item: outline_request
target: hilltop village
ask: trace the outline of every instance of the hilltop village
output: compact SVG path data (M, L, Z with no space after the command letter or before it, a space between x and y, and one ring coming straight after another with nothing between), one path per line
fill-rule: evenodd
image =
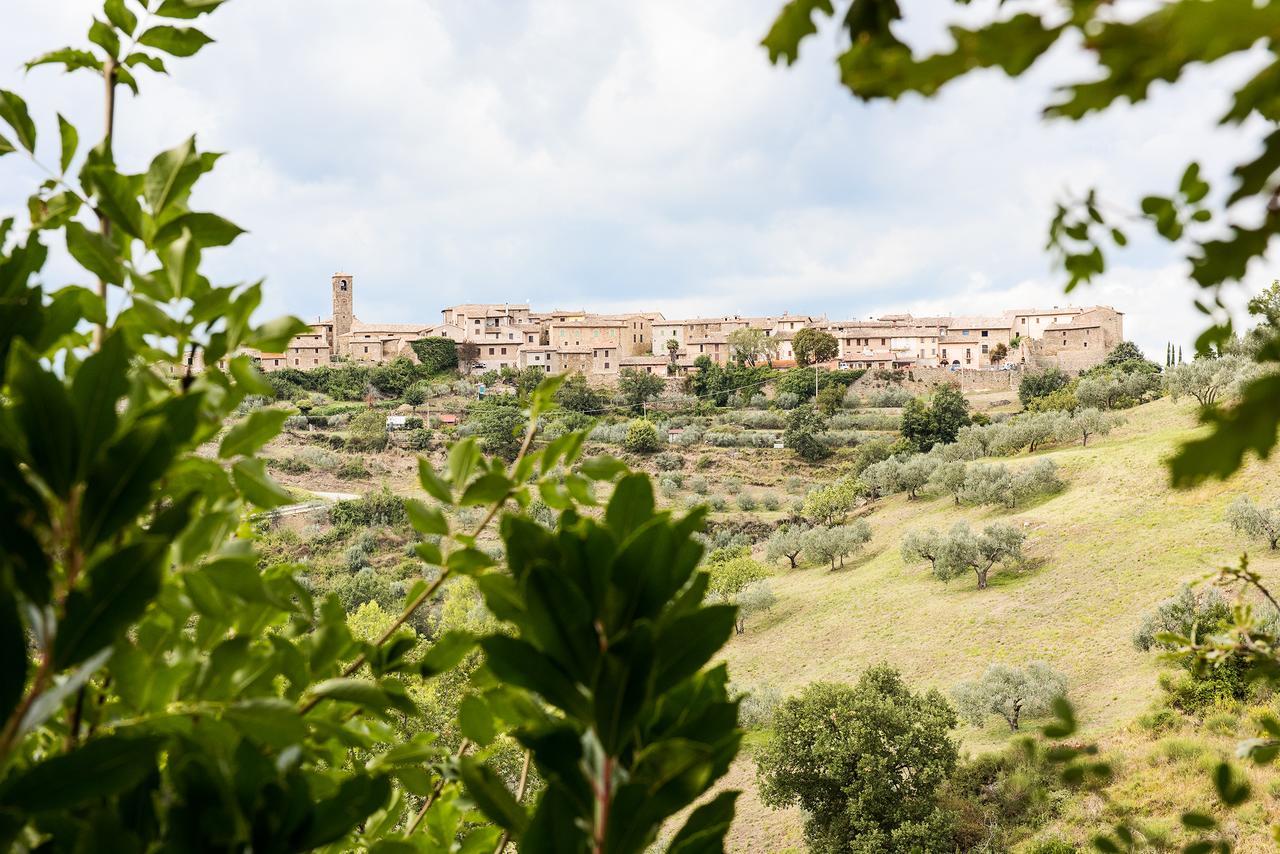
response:
M263 370L307 369L339 361L380 364L400 358L418 361L412 343L427 338L446 338L469 350L474 370L543 368L547 373L580 373L596 383L609 383L625 368L671 377L685 375L704 356L722 366L733 359L734 332L754 329L771 364L781 367L797 364L792 342L801 329L815 329L835 337L839 348L829 367L845 369L911 369L915 371L960 371L1055 366L1073 374L1096 366L1123 338L1123 314L1109 306L1032 308L1013 308L991 316L919 316L892 313L865 320L834 320L814 315L742 316L671 319L656 311L604 315L583 310L536 311L524 304L463 304L443 308L439 323L388 323L360 321L354 314L354 277L344 272L332 276L332 317L311 323L309 331L292 339L283 353L255 353Z

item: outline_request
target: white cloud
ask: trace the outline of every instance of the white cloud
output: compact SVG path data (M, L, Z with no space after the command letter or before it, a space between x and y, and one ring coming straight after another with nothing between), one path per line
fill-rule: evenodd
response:
M252 233L210 261L218 276L237 281L267 275L267 309L313 315L327 311L328 275L340 267L357 274L358 312L370 319L436 318L441 305L464 299L531 301L539 305L659 308L667 314L807 311L842 318L920 306L959 312L1068 301L1048 272L1042 249L1051 203L1065 191L1097 184L1125 206L1144 193L1171 190L1186 159L1199 155L1217 183L1256 136L1214 128L1231 80L1257 59L1249 56L1220 72L1192 72L1177 89L1079 125L1038 120L1052 89L1078 67L1069 49L1058 50L1025 80L1012 84L998 71L980 72L930 101L911 96L896 104L859 105L835 83L834 35L829 29L807 44L800 64L788 70L769 67L758 41L782 0L655 0L583 4L574 0L388 0L357 6L342 0L231 0L205 24L218 41L192 60L174 60L172 81L145 76L143 101L123 100L118 141L122 160L141 169L150 155L195 130L203 146L230 152L196 200L235 219ZM1157 352L1169 338L1188 344L1201 322L1175 251L1138 239L1100 284L1070 299L1114 304L1125 312L1131 337ZM97 0L10 0L21 26L0 33L0 69L14 69L29 55L79 39ZM0 85L30 95L51 145L54 104L92 136L100 122L91 79L0 71ZM944 2L934 0L911 10L910 32L945 47ZM0 198L19 208L35 175L0 160Z

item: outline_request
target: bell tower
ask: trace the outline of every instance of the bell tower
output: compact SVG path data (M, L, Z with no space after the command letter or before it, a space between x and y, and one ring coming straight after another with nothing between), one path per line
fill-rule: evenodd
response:
M354 319L353 308L353 276L346 273L337 273L332 276L332 306L333 318L334 352L338 352L341 348L341 336L350 333Z

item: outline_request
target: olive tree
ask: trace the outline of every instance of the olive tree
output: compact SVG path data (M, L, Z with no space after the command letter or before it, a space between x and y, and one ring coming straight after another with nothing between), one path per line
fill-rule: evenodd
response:
M840 523L856 505L859 498L863 493L863 482L848 478L841 478L809 492L805 498L802 511L806 519L815 524L832 525Z
M1268 542L1271 550L1277 550L1280 539L1280 501L1269 507L1256 503L1247 496L1241 495L1229 506L1226 519L1233 530L1246 536L1260 538Z
M799 806L805 814L805 839L809 850L818 854L877 854L890 851L945 852L954 851L946 815L936 795L957 766L958 749L950 734L956 725L956 715L944 697L934 689L914 693L893 668L881 664L864 672L854 686L816 682L778 706L773 716L773 737L757 755L761 797L771 807Z
M960 497L966 483L967 469L966 463L959 460L940 463L930 477L930 483L952 495L956 505L960 504Z
M1048 712L1053 701L1065 695L1066 677L1042 661L1033 661L1021 668L992 662L978 680L957 684L952 693L959 716L974 726L980 726L989 715L995 714L1003 718L1012 732L1018 732L1023 715L1033 716Z
M976 577L978 589L987 589L990 571L998 564L1007 564L1021 559L1025 535L1015 527L1004 523L996 523L988 526L980 533L973 532L966 523L958 522L945 536L933 530L910 532L903 541L901 551L904 562L911 563L928 559L933 574L944 582L973 571Z
M1096 435L1107 435L1116 427L1123 424L1123 417L1094 408L1085 408L1059 423L1056 437L1063 441L1081 440L1082 446L1087 446L1089 438Z
M931 455L917 454L909 457L902 465L898 472L898 486L900 490L908 492L908 500L915 499L919 491L928 485L934 473L940 465L938 458Z
M1169 368L1165 375L1165 386L1173 401L1185 396L1193 397L1201 407L1212 407L1237 393L1241 383L1250 372L1250 364L1242 357L1232 354L1217 357L1198 358Z
M744 633L747 619L755 615L771 609L777 600L767 579L762 579L746 585L733 597L732 603L738 607L735 623L735 630L738 635Z
M798 559L804 548L804 530L796 526L782 526L773 533L767 542L766 551L766 558L771 561L775 561L785 558L789 561L790 568L795 569L798 565Z
M900 554L904 564L913 564L928 560L932 572L937 575L939 571L937 565L939 560L944 558L947 539L946 535L942 534L935 529L931 529L909 531L904 537L900 547Z
M843 567L845 558L858 550L870 540L872 535L870 527L866 520L859 519L848 525L830 527L818 526L810 529L803 534L804 551L811 559L822 562L828 562L833 572L837 567L837 559Z

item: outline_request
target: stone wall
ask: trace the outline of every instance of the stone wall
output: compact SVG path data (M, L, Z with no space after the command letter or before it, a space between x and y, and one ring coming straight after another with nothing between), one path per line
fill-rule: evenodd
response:
M970 392L1010 390L1016 392L1023 372L1015 367L1008 370L951 370L936 366L917 366L907 369L902 369L896 372L903 378L901 383L877 379L877 371L871 369L852 386L860 392L886 387L891 384L897 384L914 393L928 392L940 385L951 384L958 385L962 391Z

